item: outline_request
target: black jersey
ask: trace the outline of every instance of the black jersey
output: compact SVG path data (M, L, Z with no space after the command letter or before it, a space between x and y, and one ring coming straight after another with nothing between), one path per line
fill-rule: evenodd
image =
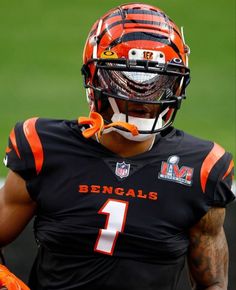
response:
M83 128L75 121L53 120L32 118L22 123L17 123L10 136L4 164L22 176L26 180L27 188L33 200L37 202L37 215L35 219L35 236L39 246L38 254L32 270L30 285L31 289L55 289L59 290L80 289L127 289L144 290L148 289L169 290L175 289L183 266L189 243L188 231L211 207L218 206L224 207L235 198L231 190L233 171L233 163L231 155L218 145L212 142L199 139L173 128L164 135L157 135L156 140L151 150L130 158L123 158L110 151L93 139L85 139L82 134Z

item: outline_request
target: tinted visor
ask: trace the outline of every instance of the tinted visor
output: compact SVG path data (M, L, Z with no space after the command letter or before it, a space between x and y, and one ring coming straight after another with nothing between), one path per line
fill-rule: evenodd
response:
M98 69L98 82L100 87L108 92L130 100L151 101L159 101L168 98L174 94L174 88L177 81L177 76L146 72L134 71L130 71Z

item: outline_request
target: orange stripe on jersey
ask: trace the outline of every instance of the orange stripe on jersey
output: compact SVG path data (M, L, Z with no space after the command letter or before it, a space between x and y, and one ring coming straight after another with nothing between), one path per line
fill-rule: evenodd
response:
M234 167L234 163L232 159L231 161L228 168L226 172L222 178L222 180L223 180L227 177Z
M10 133L10 140L15 151L18 157L21 159L20 153L19 152L16 140L15 132L14 128L13 128Z
M208 177L211 171L211 170L220 158L224 155L225 151L222 147L215 143L212 149L206 157L202 164L201 170L200 172L200 176L201 186L204 193L205 191L206 185Z
M38 118L33 118L26 120L23 125L23 130L26 138L29 144L34 157L35 165L37 174L39 174L42 168L44 157L43 151L42 144L40 140L39 136L36 130L36 126L35 125Z

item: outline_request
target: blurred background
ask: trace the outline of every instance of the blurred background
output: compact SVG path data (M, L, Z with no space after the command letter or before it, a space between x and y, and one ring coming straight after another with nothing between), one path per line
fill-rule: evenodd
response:
M83 46L92 23L109 9L124 2L115 0L111 1L59 0L0 0L0 160L3 159L9 133L11 129L17 121L21 121L33 116L73 119L81 115L88 115L88 110L80 70L82 63ZM182 109L178 113L175 125L194 135L216 141L236 156L235 80L235 0L222 1L218 0L213 1L209 0L201 1L171 0L147 1L142 2L158 6L164 10L178 25L184 27L186 43L191 47L190 63L192 79L187 92L188 98L183 102ZM33 240L31 223L21 236L5 250L7 261L12 270L25 281L35 254L36 247ZM229 205L225 226L230 252L230 289L236 289L236 279L233 273L236 268L236 235L235 231L236 205ZM184 273L179 289L186 290L190 289ZM0 167L0 178L4 179L7 171L1 162Z

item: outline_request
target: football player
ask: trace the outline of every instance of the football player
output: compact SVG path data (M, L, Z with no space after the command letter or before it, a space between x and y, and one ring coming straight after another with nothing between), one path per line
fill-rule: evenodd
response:
M94 24L88 36L84 49L82 73L91 111L89 117L82 117L74 121L33 118L17 123L11 132L4 162L10 171L0 194L0 246L5 246L13 240L33 217L35 236L38 246L38 253L30 276L29 287L35 290L50 289L65 290L94 289L141 290L145 289L176 290L181 271L187 261L193 289L227 290L228 252L223 226L226 206L235 199L231 190L233 166L232 156L216 143L194 137L173 127L173 121L180 107L190 80L190 71L188 65L189 47L185 44L183 33L161 9L145 4L133 3L120 6L109 11ZM9 280L19 286L11 289L26 289L2 266L0 274L0 285L7 286Z

